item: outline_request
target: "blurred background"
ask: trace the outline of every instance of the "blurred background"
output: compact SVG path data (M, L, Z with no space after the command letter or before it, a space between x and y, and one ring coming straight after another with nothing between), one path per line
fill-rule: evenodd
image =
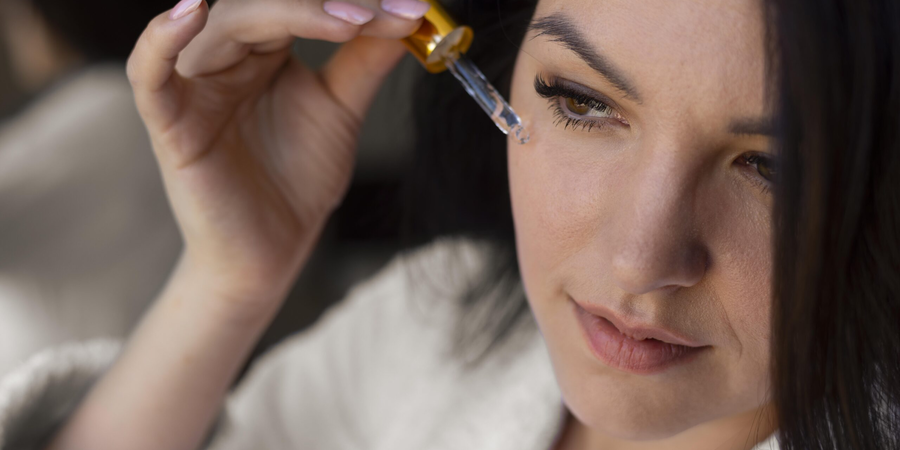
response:
M103 337L125 338L164 283L182 246L142 123L137 115L123 66L127 55L147 21L176 2L153 0L126 2L115 0L0 0L0 376L38 350L67 341ZM402 175L411 162L410 93L415 81L424 71L408 56L381 90L364 127L354 181L344 203L332 219L312 259L300 277L277 319L259 344L255 354L313 322L328 305L342 298L349 287L376 272L399 248L397 195ZM313 68L325 62L335 45L298 40L294 52Z

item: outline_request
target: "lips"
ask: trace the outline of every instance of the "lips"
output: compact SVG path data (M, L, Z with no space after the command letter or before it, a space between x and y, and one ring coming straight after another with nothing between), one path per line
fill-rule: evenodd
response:
M660 327L626 326L610 312L593 307L591 313L579 304L573 301L575 314L593 354L602 362L611 367L635 374L648 374L659 373L677 365L688 363L709 347Z

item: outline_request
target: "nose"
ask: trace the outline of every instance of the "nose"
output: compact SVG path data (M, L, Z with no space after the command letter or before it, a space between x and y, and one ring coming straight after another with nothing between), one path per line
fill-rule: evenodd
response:
M689 287L700 282L707 270L709 255L702 241L695 212L697 201L696 175L675 164L660 164L655 167L646 166L634 173L630 183L621 192L631 191L621 196L611 235L611 266L613 278L618 287L631 294L639 295L666 288Z

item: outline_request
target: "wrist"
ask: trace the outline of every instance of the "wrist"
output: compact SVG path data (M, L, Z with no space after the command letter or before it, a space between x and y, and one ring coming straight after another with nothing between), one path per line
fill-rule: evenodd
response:
M235 316L244 318L265 317L279 309L318 240L325 220L306 228L302 238L294 240L283 240L280 248L259 249L252 244L252 239L244 240L243 245L230 245L202 243L192 245L189 238L170 279L173 288L186 293L208 308L219 311L227 317Z
M190 302L207 314L211 314L225 322L243 325L250 325L257 322L269 322L280 307L287 295L293 280L251 276L232 270L207 264L193 256L188 250L183 251L166 287L166 298L176 298L180 302Z

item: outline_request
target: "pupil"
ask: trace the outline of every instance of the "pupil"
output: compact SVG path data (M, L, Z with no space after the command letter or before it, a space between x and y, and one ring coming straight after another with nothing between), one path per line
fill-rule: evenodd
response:
M776 170L774 166L774 162L768 158L757 155L752 155L747 160L748 163L756 166L756 169L759 174L768 181L773 181L776 174Z
M571 111L577 114L581 115L585 115L590 112L590 107L587 105L571 98L566 99L567 106Z

